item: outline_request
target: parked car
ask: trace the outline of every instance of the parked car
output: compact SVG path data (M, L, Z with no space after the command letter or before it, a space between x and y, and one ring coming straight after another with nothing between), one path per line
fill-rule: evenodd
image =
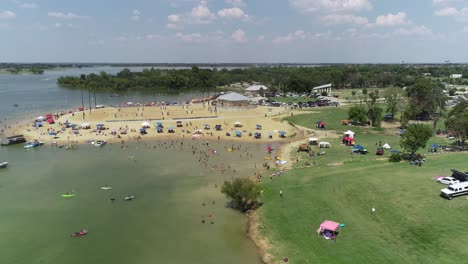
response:
M468 182L461 182L463 183L459 183L450 185L446 188L442 189L440 195L450 200L452 200L454 197L463 195L468 194Z
M466 172L464 173L454 169L451 169L452 173L451 177L452 177L460 181L461 182L468 181L468 172Z
M452 177L441 177L436 180L437 183L440 183L448 185L460 183L460 181Z

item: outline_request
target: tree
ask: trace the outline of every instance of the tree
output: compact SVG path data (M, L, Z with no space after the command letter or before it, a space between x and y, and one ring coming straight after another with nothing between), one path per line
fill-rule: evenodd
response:
M394 88L386 90L384 94L385 101L387 105L386 109L387 113L391 113L394 118L399 111L399 101L402 100L401 97L401 89L397 88L394 87Z
M408 152L412 157L416 153L418 149L426 147L427 141L431 138L432 134L432 130L430 126L422 124L412 124L407 127L406 132L402 134L400 141L400 146L403 148L404 152Z
M464 100L456 105L448 114L445 124L448 130L460 139L463 144L468 137L468 101Z
M382 119L383 109L377 106L377 100L379 97L379 93L380 92L376 91L375 92L371 92L368 94L369 98L369 100L366 99L365 102L367 104L368 108L367 114L372 126L375 127L380 127L380 124ZM364 89L363 92L364 94Z
M353 123L362 124L366 122L367 120L367 112L364 108L364 107L356 105L356 106L351 107L348 111L348 119Z
M443 94L443 90L441 84L437 83L433 83L430 79L426 78L417 78L414 83L408 89L408 94L409 100L411 104L411 118L415 118L419 117L426 118L434 117L435 113L440 113L445 107L446 96ZM437 124L438 118L441 115L436 116L435 125Z
M232 182L228 181L225 181L220 191L228 197L232 199L231 206L243 212L245 212L251 209L255 209L258 205L257 199L260 194L260 188L255 182L248 178L235 178Z

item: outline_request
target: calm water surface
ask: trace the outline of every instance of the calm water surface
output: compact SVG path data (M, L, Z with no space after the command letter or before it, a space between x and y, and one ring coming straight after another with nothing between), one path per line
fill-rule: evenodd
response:
M179 140L174 147L167 147L162 142L132 143L124 149L119 145L107 145L101 148L85 145L74 151L43 146L29 152L21 146L0 147L0 161L10 161L8 168L0 170L0 263L28 264L37 263L114 263L176 263L233 263L254 264L259 262L254 245L245 237L246 220L242 215L231 209L225 208L226 200L219 190L224 180L239 176L252 175L262 163L265 150L264 145L244 145L241 151L228 152L225 147L232 144L211 142L209 147L198 141L187 141L181 146ZM0 74L0 117L3 125L21 119L34 117L45 112L70 109L81 105L81 92L57 88L56 81L58 76L104 71L116 72L122 69L101 67L47 72L43 75L12 75ZM157 94L153 96L134 94L123 97L111 97L107 94L98 94L97 104L114 104L127 101L141 102L184 99L195 95L166 96ZM69 235L83 228L89 229L89 235L72 239ZM59 195L72 191L78 195L70 200ZM136 195L136 199L124 202L124 197L130 194ZM112 186L111 190L100 190L101 186ZM216 149L218 154L212 155L210 149ZM197 149L196 155L192 153L192 147ZM210 224L210 214L215 224ZM221 173L221 166L225 167L225 172ZM248 158L246 152L252 153Z

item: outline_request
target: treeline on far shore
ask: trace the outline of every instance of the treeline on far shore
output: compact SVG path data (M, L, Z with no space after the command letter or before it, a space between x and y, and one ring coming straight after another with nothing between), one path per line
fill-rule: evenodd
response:
M4 72L13 74L26 73L39 74L43 74L45 70L57 69L57 68L84 67L88 67L88 65L84 64L57 63L0 63L0 72Z
M311 67L256 67L229 69L205 69L195 66L185 69L167 69L147 68L140 72L134 72L126 68L114 75L103 72L96 74L82 75L78 77L71 76L59 77L58 86L72 88L81 88L99 91L109 91L122 92L134 90L141 90L164 92L177 92L191 90L213 89L235 83L246 82L250 83L257 82L268 86L271 93L276 91L305 93L310 92L312 87L329 83L333 83L335 88L386 87L393 85L403 87L412 85L417 78L423 76L439 81L444 81L455 84L468 84L468 68L464 65L432 65L428 66L416 65L383 64L335 65ZM451 78L451 74L461 74L461 78Z

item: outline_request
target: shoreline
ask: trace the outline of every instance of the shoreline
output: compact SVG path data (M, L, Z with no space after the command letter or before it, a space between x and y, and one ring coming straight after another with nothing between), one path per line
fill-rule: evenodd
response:
M272 108L260 106L246 109L222 108L215 112L207 107L196 103L185 108L180 106L150 107L110 107L95 109L89 114L89 110L65 114L54 120L56 124L48 124L45 120L42 127L36 128L32 126L34 120L16 120L15 124L9 123L4 125L9 127L3 132L4 136L23 135L28 141L35 139L46 144L54 142L60 144L64 144L72 142L80 144L95 140L105 140L109 142L136 141L182 139L207 140L207 141L220 140L269 143L291 141L297 138L296 129L285 122L277 121L278 117L285 116L292 110L281 108ZM67 122L79 125L85 123L89 124L92 129L85 129L73 130L61 125ZM146 134L139 134L142 122L150 123ZM155 121L162 122L164 126L162 133L157 133ZM93 128L98 124L104 124L106 129L99 131ZM173 126L174 133L167 133L168 126ZM287 133L285 137L279 137L279 130ZM261 133L261 138L257 139L252 136L256 133ZM215 130L215 125L222 125L222 130ZM53 137L49 135L49 131L58 134ZM122 130L127 130L126 134L118 133ZM237 137L235 132L241 132L241 136ZM256 125L262 125L261 129L256 129ZM237 121L241 123L241 127L236 126ZM267 134L273 134L270 139ZM177 127L177 122L182 126Z

